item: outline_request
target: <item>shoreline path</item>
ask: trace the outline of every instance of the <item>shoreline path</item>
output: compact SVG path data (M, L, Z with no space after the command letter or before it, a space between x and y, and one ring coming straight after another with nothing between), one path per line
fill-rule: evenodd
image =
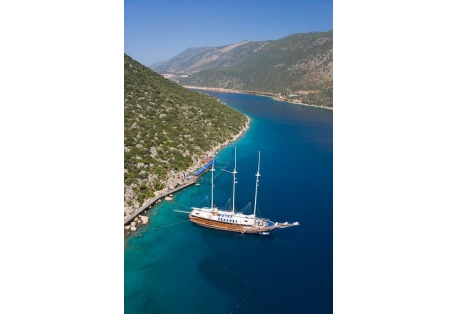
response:
M140 208L136 209L134 213L130 215L124 217L124 225L129 224L132 220L143 212L151 207L160 199L164 198L168 195L176 192L187 187L196 183L198 178L197 176L192 176L186 183L172 190L166 192L151 199L142 206Z

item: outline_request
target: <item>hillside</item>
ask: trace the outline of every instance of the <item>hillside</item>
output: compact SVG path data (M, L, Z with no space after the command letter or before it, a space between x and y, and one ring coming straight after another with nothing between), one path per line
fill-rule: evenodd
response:
M154 197L155 193L165 192L183 183L183 177L200 166L202 158L206 157L213 148L217 148L231 140L245 128L248 121L247 117L223 104L215 98L205 94L188 90L164 78L153 71L124 54L124 164L125 210L127 214L134 208L139 208L147 198Z
M303 103L332 107L333 65L333 31L327 32L316 32L296 34L277 40L257 42L245 41L241 43L215 48L208 47L200 48L190 48L167 61L154 64L150 67L158 72L172 74L171 79L178 81L182 85L191 85L195 86L230 89L239 91L268 93L291 100L296 100Z

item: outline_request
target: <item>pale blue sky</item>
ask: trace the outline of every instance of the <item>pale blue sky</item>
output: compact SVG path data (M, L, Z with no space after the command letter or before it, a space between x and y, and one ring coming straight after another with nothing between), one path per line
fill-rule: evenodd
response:
M271 40L279 39L295 33L301 33L315 31L327 31L333 29L333 5L332 0L238 0L169 0L165 1L157 0L124 0L124 51L134 59L145 65L149 66L155 62L167 60L190 47L216 47L248 40L254 41Z

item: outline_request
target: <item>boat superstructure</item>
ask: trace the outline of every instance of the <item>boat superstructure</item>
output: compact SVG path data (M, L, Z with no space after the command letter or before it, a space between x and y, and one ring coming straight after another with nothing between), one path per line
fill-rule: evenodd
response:
M212 172L211 189L211 206L199 208L195 207L191 207L191 211L189 214L189 219L196 224L206 227L222 230L244 233L259 233L265 235L270 231L276 228L282 228L299 225L299 222L291 223L280 223L271 221L265 218L257 217L256 214L257 198L260 173L260 152L258 152L258 167L256 175L256 181L254 205L254 213L249 215L235 212L235 186L237 182L236 179L236 147L234 153L235 160L234 165L234 169L231 173L233 174L233 185L232 210L221 210L214 206L213 199L214 164L214 161L210 170Z

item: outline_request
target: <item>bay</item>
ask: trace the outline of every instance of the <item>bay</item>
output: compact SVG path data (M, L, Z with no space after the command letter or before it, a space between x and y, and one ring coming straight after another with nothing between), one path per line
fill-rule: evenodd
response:
M300 226L274 230L270 236L239 234L200 227L189 222L186 214L176 213L173 209L186 210L191 206L208 206L210 195L209 173L205 174L199 186L193 186L175 195L174 203L164 202L147 212L151 222L125 241L124 268L124 283L125 313L332 313L333 279L332 249L333 229L333 114L332 110L281 102L264 96L204 91L218 98L229 106L244 113L251 118L250 128L243 136L217 153L217 166L215 184L215 206L222 207L230 201L232 190L232 175L218 170L225 165L228 172L233 170L234 145L237 147L237 163L236 210L242 210L247 204L252 203L244 211L253 211L257 151L261 151L260 183L258 193L258 206L260 215L279 222L299 222Z

